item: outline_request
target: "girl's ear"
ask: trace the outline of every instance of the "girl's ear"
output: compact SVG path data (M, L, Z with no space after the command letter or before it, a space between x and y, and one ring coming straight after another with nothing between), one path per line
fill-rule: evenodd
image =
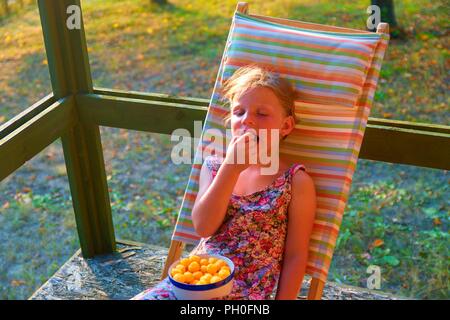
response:
M285 118L281 129L281 136L284 137L285 137L291 133L295 126L295 119L292 117L294 116L289 116Z

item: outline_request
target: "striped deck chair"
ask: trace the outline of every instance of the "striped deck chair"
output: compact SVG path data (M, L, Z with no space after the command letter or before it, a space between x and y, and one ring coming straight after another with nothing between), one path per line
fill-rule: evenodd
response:
M342 219L373 99L383 58L389 40L388 23L379 23L376 33L364 31L249 14L247 3L238 3L232 22L204 125L202 131L213 128L225 131L222 119L229 113L228 106L224 104L219 90L224 81L231 76L236 69L244 65L256 63L275 71L292 83L300 93L300 98L295 104L295 111L298 121L294 130L280 145L280 151L294 162L304 164L316 187L317 201L316 217L310 241L306 273L312 277L307 299L320 299L327 276ZM185 193L162 276L164 278L170 265L179 258L186 243L195 244L201 239L194 230L191 218L191 212L198 188L202 152L209 147L210 142L203 134L199 142Z

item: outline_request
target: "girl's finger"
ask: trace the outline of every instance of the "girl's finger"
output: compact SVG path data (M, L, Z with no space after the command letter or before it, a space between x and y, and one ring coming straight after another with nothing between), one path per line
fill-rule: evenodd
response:
M244 143L248 143L246 142L250 139L246 138L248 137L248 135L246 132L245 134L238 137L237 138L238 142L242 142L243 141Z

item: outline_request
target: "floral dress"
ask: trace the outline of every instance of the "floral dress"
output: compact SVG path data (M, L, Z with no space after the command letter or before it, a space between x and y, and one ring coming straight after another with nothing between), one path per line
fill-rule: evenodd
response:
M235 266L235 274L233 286L231 293L222 299L237 299L266 300L271 298L277 285L281 269L287 229L288 209L291 197L291 186L292 178L299 169L305 170L304 166L299 164L293 164L270 184L263 189L248 195L241 196L232 194L223 223L215 234L207 238L202 238L199 244L190 254L218 254L223 255L231 259ZM134 297L135 300L146 300L175 299L170 281L167 277L154 287L146 290ZM210 155L205 161L214 178L221 164L220 159Z

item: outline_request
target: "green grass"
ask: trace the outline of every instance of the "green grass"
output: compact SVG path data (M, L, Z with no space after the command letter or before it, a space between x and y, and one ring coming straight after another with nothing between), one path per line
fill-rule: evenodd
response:
M380 265L382 276L381 290L419 298L448 298L449 197L448 193L449 177L446 171L359 160L329 276L330 280L366 287L368 265ZM91 67L95 86L208 98L212 91L236 1L194 1L170 0L171 5L164 8L152 7L147 0L91 0L82 2ZM62 265L79 246L61 145L58 140L0 184L0 299L25 299ZM103 147L116 237L167 246L190 172L190 166L174 166L170 160L171 141L167 136L101 127ZM449 59L446 9L443 1L408 0L395 2L398 21L408 33L405 41L391 41L385 58L371 116L421 122L449 124L448 100L446 80ZM0 123L6 121L51 91L38 12L35 4L0 21ZM255 13L361 29L365 26L367 1L318 1L278 0L250 2L250 11Z
M448 259L449 233L448 196L449 188L447 183L441 187L429 181L439 176L439 170L423 169L415 170L411 167L397 164L399 176L390 176L378 181L370 183L365 182L364 169L369 168L388 168L388 165L376 164L370 161L360 160L352 187L350 200L347 206L336 248L335 258L330 271L334 279L365 287L368 275L364 276L368 265L377 265L381 267L382 275L382 290L412 297L447 299L449 291ZM352 261L353 268L346 268L348 260Z

